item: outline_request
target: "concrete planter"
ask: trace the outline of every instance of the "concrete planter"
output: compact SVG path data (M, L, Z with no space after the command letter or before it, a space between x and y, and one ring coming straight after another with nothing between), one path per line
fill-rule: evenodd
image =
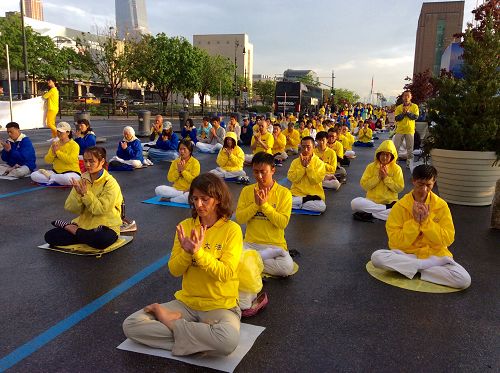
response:
M495 190L495 185L500 176L500 161L496 166L492 166L496 159L496 152L457 151L453 150L433 149L431 152L432 163L438 171L438 177L437 181L439 194L443 199L450 203L462 205L477 206L484 206L491 205Z

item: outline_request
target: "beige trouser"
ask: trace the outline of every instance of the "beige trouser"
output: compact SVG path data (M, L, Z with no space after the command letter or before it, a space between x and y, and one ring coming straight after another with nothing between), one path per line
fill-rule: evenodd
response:
M274 249L282 249L285 255L281 256L277 256L273 258L263 260L264 268L264 273L275 276L279 276L283 277L290 276L293 272L294 267L294 263L289 253L289 252L278 246L273 245L244 242L244 250L255 250L258 252L265 250L269 248Z
M414 136L413 134L400 134L396 133L393 138L393 141L395 145L396 149L396 151L399 151L404 138L405 141L407 153L407 158L406 162L408 166L413 158Z
M172 331L165 325L158 321L155 317L141 309L128 317L123 324L124 333L131 340L148 346L172 351L173 355L183 356L201 352L212 352L223 355L228 355L232 353L239 343L241 310L237 307L230 309L217 309L209 311L199 311L191 309L177 299L161 305L171 311L177 311L182 314L182 318L174 322L174 330Z
M238 177L242 177L246 176L246 174L244 170L231 171L227 171L220 167L217 167L217 168L210 171L212 173L221 178L225 179L229 179Z
M0 165L0 175L2 175L6 172L9 171L6 176L14 177L18 178L22 178L26 176L31 174L31 173L30 169L26 166L22 166L17 168L12 168L7 165Z

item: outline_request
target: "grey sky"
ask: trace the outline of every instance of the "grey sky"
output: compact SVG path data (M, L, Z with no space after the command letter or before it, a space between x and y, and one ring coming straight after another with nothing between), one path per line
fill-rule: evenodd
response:
M412 74L416 29L422 1L416 0L398 0L394 1L368 0L347 1L343 0L289 1L254 0L250 1L234 0L146 0L149 27L154 34L164 32L170 36L183 36L192 42L192 34L233 33L247 33L254 46L254 73L270 75L281 74L286 68L309 69L316 71L324 83L331 84L331 70L335 70L335 86L355 90L362 98L369 94L372 76L374 76L374 91L383 93L387 97L399 94L404 84L404 78ZM85 31L95 31L96 25L102 27L114 25L114 0L43 0L45 21ZM0 0L0 15L6 11L19 9L19 0ZM465 0L464 24L472 20L471 10L475 8L476 0Z

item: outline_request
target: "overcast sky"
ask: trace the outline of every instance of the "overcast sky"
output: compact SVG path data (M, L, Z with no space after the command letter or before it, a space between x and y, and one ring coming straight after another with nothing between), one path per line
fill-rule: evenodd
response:
M335 72L335 87L355 90L362 98L369 94L372 76L374 76L374 92L381 92L387 97L399 94L404 84L404 77L412 75L416 32L422 1L416 0L387 1L383 0L319 0L313 1L277 0L146 0L149 27L153 34L163 32L170 36L184 36L192 43L192 34L247 33L254 48L254 74L281 75L286 68L315 70L322 82L330 84L332 68ZM43 4L45 21L84 31L94 32L97 26L104 27L114 25L114 0L42 0ZM0 16L6 11L19 10L19 0L0 0ZM476 0L465 0L464 24L473 20L471 12L475 7Z

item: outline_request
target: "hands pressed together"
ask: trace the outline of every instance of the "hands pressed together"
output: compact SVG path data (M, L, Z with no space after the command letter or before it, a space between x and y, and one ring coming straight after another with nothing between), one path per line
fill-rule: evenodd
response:
M176 228L177 236L178 234L178 239L182 249L189 254L193 255L200 249L204 240L206 231L207 230L206 226L201 225L199 232L194 229L192 229L190 237L186 236L183 226L179 224Z
M254 199L257 206L261 206L265 203L266 203L269 197L270 189L271 188L265 188L261 189L255 188L254 191Z
M88 188L87 187L87 181L84 179L73 179L75 178L71 179L71 184L75 189L75 190L79 195L83 197L87 192Z
M430 206L425 204L425 203L414 201L413 208L413 212L412 210L414 220L420 224L424 222L428 217L430 212L429 207Z

